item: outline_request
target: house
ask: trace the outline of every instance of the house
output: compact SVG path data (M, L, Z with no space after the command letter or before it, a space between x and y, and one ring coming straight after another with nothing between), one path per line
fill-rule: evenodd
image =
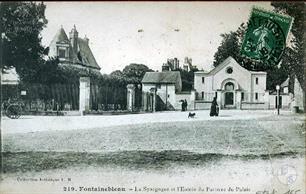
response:
M2 89L1 87L2 100L6 100L10 98L17 98L19 94L19 84L20 80L15 68L12 68L8 69L3 69L1 73L1 83Z
M181 110L181 101L186 100L188 105L187 109L194 109L195 90L189 91L182 91L182 83L181 76L179 71L166 71L164 72L147 72L142 79L142 83L143 101L142 103L144 111L151 111L174 110Z
M63 27L60 28L54 37L49 46L49 57L58 57L59 61L60 61L60 65L68 67L72 67L77 68L84 71L90 71L95 73L100 74L100 67L97 63L93 54L89 46L89 40L85 35L85 38L80 38L77 31L75 25L69 34L69 39Z
M4 85L18 85L20 80L15 68L12 68L8 69L3 69L1 73L2 78L1 79L1 84Z
M292 107L298 109L294 111L300 111L305 113L306 96L305 90L304 90L302 86L303 86L298 80L296 77L294 80L294 96L292 104L293 104Z
M293 94L291 93L289 93L289 78L287 78L284 82L280 84L279 99L279 108L286 109L290 109L293 99ZM277 91L271 91L269 97L269 109L276 109L278 104L277 95Z
M174 106L176 103L175 93L182 91L182 83L180 73L179 71L167 71L165 72L146 72L142 80L142 91L146 94L143 99L143 105L145 110L149 110L149 106L153 106L154 108L153 109L158 111L163 110L174 110L175 108Z
M195 109L208 109L213 98L217 96L217 102L221 109L227 108L242 109L265 109L269 108L269 94L266 90L266 80L267 72L262 72L250 71L244 68L237 63L232 57L229 57L216 67L209 72L205 71L199 71L195 72L194 83L194 88L196 91L196 96Z

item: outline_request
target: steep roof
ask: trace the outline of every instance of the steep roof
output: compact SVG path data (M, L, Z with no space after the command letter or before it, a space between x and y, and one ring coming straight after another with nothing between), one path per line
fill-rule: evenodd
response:
M142 83L176 83L178 79L181 79L180 72L178 71L168 71L166 72L146 72L142 80Z
M52 42L65 42L69 41L68 37L63 28L61 27L56 34L53 39Z
M52 56L57 56L57 45L65 45L69 46L69 59L68 59L71 63L75 63L84 66L100 70L101 69L96 60L88 44L88 39L77 38L77 49L74 49L72 44L64 30L62 26L56 34L50 44L50 50L53 54L48 53Z
M97 63L93 54L94 53L92 53L87 41L81 38L78 38L78 44L79 50L81 57L81 61L84 65L89 66L93 68L100 69L99 65Z
M279 86L284 87L290 86L289 85L289 78L288 78Z
M175 87L176 91L180 92L182 88L182 84L180 72L178 71L168 71L164 72L146 72L146 73L143 78L142 81L143 84L175 84Z
M222 69L227 65L230 63L233 63L240 67L240 68L245 70L246 71L250 72L252 74L267 74L266 72L260 71L252 71L248 70L240 65L233 57L230 56L228 57L217 66L210 71L208 72L202 71L196 72L194 73L203 74L214 74L218 72Z

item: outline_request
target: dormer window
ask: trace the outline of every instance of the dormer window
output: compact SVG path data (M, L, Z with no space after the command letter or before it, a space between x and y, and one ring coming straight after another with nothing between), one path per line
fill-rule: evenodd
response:
M58 51L58 57L61 58L66 58L66 49L59 48Z
M65 45L59 45L61 46L57 46L57 54L58 58L62 59L66 59L69 58L69 47Z

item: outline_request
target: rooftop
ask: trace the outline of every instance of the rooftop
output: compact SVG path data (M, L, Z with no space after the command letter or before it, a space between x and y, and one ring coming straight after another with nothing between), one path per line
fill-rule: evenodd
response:
M181 79L180 72L178 71L167 71L165 72L147 72L144 76L142 80L142 83L175 83L173 84L177 83L178 78L179 79Z

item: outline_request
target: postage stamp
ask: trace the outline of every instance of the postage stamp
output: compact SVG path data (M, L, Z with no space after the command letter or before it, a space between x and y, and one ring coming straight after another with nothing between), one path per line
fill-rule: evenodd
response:
M293 20L291 17L270 12L262 10L257 8L253 8L248 23L247 31L246 32L241 49L241 54L252 59L257 60L272 66L277 65L279 62L284 49L286 46L286 39L291 26Z

